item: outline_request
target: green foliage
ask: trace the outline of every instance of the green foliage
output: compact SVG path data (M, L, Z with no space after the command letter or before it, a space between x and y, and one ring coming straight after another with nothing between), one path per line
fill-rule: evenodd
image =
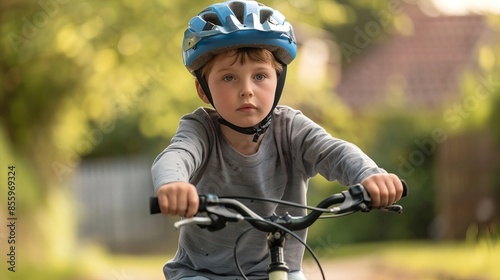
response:
M75 144L85 138L85 131L93 130L92 123L111 123L129 117L135 112L144 112L134 117L145 119L140 127L141 135L154 136L165 134L165 129L171 134L175 125L163 127L159 124L160 120L178 118L188 108L192 108L195 99L185 92L192 81L182 65L179 48L183 29L189 17L200 9L187 2L125 2L111 1L101 2L42 1L21 3L10 7L4 12L2 28L2 72L6 78L0 95L1 103L0 117L13 143L21 149L29 149L33 138L54 143L54 149L76 149ZM90 151L76 151L82 156ZM170 11L186 11L178 14ZM41 132L37 127L45 127Z
M403 198L400 202L406 210L396 223L384 228L395 228L397 232L408 238L428 238L432 220L435 215L434 206L434 186L433 157L438 144L431 136L437 124L433 115L429 115L414 113L420 118L415 118L406 112L394 112L394 114L386 114L377 118L378 127L376 136L372 146L367 149L367 153L381 166L389 172L394 173L407 182L410 194L408 198ZM413 129L408 130L409 126Z

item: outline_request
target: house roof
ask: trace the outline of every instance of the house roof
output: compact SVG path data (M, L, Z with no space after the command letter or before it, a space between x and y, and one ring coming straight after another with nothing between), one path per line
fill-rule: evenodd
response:
M356 110L376 106L384 106L394 103L398 106L413 107L435 107L452 98L458 97L458 81L460 73L467 66L474 62L474 53L478 43L487 28L487 24L483 16L478 15L456 16L445 16L431 17L419 12L412 11L409 15L413 25L413 32L410 36L399 34L392 35L385 42L374 44L362 50L357 59L345 68L336 91L347 105Z

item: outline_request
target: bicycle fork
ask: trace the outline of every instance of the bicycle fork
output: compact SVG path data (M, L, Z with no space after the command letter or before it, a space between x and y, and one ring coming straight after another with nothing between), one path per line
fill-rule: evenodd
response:
M271 261L268 270L269 280L288 280L288 275L289 269L284 260L284 247L286 236L284 231L280 230L276 230L268 235L267 239Z

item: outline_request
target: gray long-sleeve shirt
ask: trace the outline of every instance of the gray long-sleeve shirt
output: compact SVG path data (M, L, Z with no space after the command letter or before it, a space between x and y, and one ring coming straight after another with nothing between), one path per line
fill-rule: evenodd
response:
M360 182L371 174L387 173L377 165L355 145L333 137L318 125L298 111L286 106L278 106L274 111L271 125L263 136L258 152L252 155L242 155L233 148L220 132L217 113L213 109L201 108L192 113L182 117L178 130L171 143L154 161L152 171L155 191L164 184L178 181L189 182L195 185L200 195L211 193L223 196L234 195L273 198L305 204L307 187L309 179L319 173L329 181L337 180L344 185L352 185ZM241 233L247 230L250 226L243 222L230 224L222 230L211 232L196 226L186 226L181 229L178 250L174 258L165 265L164 270L166 278L173 280L196 275L204 276L210 279L217 275L216 279L235 279L239 274L234 263L233 252L235 241ZM269 260L266 241L266 234L253 230L246 234L244 240L238 244L238 261L250 279L265 278ZM287 212L294 216L305 215L305 210L278 205L271 203L242 201L261 216L282 215ZM288 239L285 248L285 260L292 271L300 270L304 249L297 240ZM296 233L305 239L308 232L304 230Z

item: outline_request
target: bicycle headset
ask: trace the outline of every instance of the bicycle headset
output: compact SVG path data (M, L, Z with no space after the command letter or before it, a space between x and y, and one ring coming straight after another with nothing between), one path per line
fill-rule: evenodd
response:
M213 57L218 54L229 50L246 47L263 48L268 50L274 55L275 59L283 65L283 69L278 78L273 105L268 115L255 127L239 127L220 117L219 122L242 134L254 135L253 141L257 142L258 138L265 132L271 123L272 113L279 101L284 86L287 65L295 58L297 45L292 26L280 12L255 1L229 1L209 6L190 20L188 28L185 32L182 47L183 61L185 66L198 80L212 106L216 109L206 79L201 73L201 68Z

